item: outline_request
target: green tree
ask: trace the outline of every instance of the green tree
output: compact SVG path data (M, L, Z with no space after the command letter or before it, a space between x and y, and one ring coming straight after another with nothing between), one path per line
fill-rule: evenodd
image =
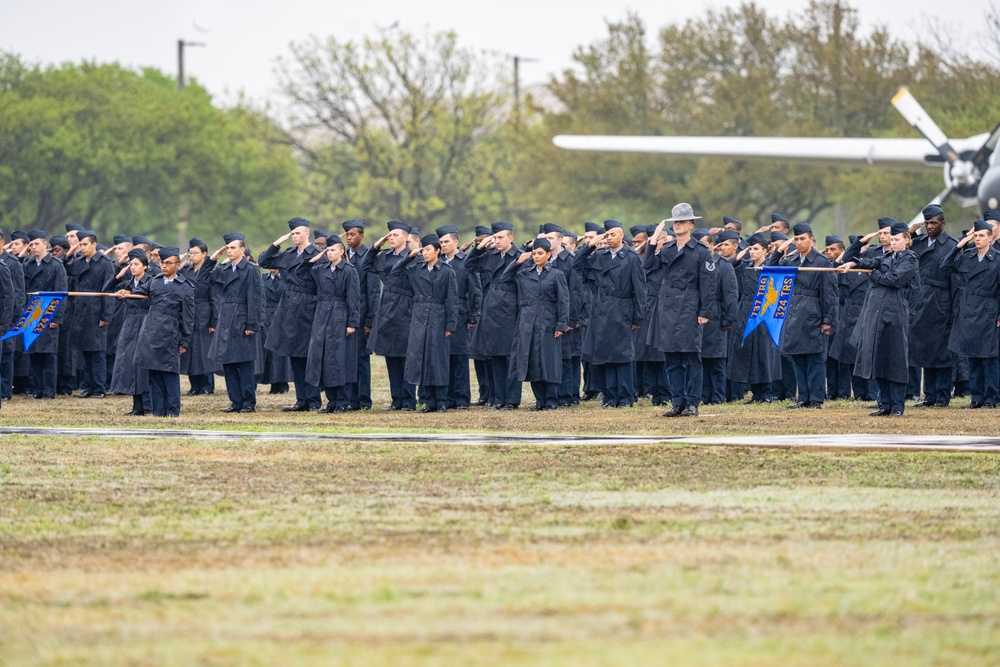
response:
M502 92L506 84L496 57L460 47L455 33L440 33L423 38L389 28L359 42L313 38L291 46L291 57L279 61L278 73L281 88L291 101L288 141L301 151L305 173L305 196L310 207L332 221L353 217L381 219L400 218L427 228L451 222L469 230L478 222L504 217L507 161L504 139L508 112Z

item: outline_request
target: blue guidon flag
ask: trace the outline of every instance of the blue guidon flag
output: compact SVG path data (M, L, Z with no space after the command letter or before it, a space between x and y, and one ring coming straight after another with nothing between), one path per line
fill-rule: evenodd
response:
M27 352L36 339L46 330L64 300L69 295L65 292L40 292L30 299L24 311L18 321L7 333L0 337L0 341L22 335L22 340L25 352Z
M765 325L775 345L779 346L784 323L787 316L798 267L790 266L767 266L762 269L755 298L744 331L743 340L762 323Z

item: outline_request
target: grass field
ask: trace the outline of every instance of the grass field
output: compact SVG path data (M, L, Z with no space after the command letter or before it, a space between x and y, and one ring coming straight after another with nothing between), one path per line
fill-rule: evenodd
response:
M161 440L0 436L0 664L5 665L464 665L494 664L899 665L1000 664L1000 524L1000 455L772 450L689 446L487 446L356 443ZM868 419L863 407L847 402L807 414L775 406L711 408L709 416L676 424L650 406L610 412L591 405L557 413L499 413L296 415L275 411L289 398L264 396L252 422L218 414L222 396L185 400L181 420L127 419L128 399L5 402L0 423L93 426L397 430L452 429L542 432L730 434L889 431L996 434L999 414L961 410L915 411L902 419Z

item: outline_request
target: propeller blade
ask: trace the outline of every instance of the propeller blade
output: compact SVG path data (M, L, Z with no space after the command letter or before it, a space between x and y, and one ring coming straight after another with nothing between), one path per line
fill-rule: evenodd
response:
M949 198L952 192L952 188L949 186L930 201L927 206L934 204L940 205ZM910 221L909 226L912 228L915 224L924 222L922 210Z
M977 152L971 162L978 168L987 162L994 151L1000 137L1000 123L998 123L987 140Z
M912 95L907 88L902 87L892 99L892 104L911 125L932 143L942 157L950 164L954 164L958 159L958 154L950 144L947 137Z

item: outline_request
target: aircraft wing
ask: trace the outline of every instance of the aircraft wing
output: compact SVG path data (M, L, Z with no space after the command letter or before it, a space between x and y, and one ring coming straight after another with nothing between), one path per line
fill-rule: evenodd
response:
M746 160L782 160L841 166L879 165L888 167L917 168L927 165L942 167L942 158L924 138L843 138L775 137L617 136L560 135L553 138L554 145L568 150L656 153L701 157L723 157ZM966 143L978 149L986 135L955 141L955 148L960 151L966 148Z

